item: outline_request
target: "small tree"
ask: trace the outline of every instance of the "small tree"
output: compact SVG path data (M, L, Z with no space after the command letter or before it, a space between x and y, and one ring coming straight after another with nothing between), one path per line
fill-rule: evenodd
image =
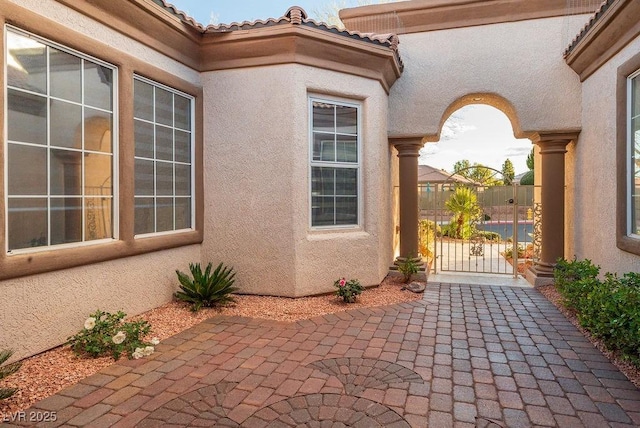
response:
M451 237L462 239L468 239L475 231L475 223L481 215L481 210L477 200L477 196L473 189L466 187L457 187L454 192L444 204L453 214L452 220L449 232Z
M503 164L502 167L502 173L503 177L504 185L508 185L507 186L512 184L515 177L515 172L514 167L512 162L508 157Z
M530 153L527 158L526 163L529 170L521 177L520 182L521 185L534 185L534 151L533 147Z

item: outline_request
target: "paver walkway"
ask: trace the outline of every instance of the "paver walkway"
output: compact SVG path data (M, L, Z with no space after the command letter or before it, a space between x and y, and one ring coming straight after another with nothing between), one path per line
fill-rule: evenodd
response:
M27 412L56 412L58 426L131 426L314 427L527 427L531 426L588 427L630 427L640 425L640 392L534 288L522 287L429 283L423 301L370 309L353 310L290 324L235 317L216 317L164 341L150 358L118 363L37 404Z

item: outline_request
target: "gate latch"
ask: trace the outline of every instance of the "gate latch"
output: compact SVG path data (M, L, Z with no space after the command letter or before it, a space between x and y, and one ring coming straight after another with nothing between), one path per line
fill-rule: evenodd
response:
M508 199L505 201L509 204L514 204L514 199L512 198Z

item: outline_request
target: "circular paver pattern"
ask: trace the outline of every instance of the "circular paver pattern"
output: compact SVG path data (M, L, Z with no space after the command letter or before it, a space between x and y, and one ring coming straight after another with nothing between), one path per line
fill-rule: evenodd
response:
M412 370L395 363L381 360L365 358L338 358L316 361L307 366L315 368L323 373L337 377L345 387L346 394L358 394L369 388L385 388L393 384L404 383L424 383L422 377Z
M320 393L298 396L275 403L258 411L244 422L241 426L252 427L283 427L334 428L342 427L371 428L393 426L398 428L411 427L398 413L383 405L364 398L337 394Z
M136 426L141 428L161 426L167 424L194 427L210 426L234 428L241 426L226 417L230 409L224 406L225 397L239 384L231 382L221 382L215 385L204 387L173 399L154 411Z

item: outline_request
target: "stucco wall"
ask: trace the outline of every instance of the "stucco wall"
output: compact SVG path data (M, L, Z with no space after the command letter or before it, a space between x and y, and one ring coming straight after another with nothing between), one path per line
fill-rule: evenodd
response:
M582 131L577 144L572 148L569 160L573 168L566 174L571 177L569 192L575 193L570 210L572 217L569 241L568 256L576 255L579 259L587 258L602 266L602 272L616 272L620 274L633 270L638 271L640 267L640 258L616 248L616 124L617 112L616 108L617 68L640 51L640 38L636 38L583 83L582 94Z
M566 18L550 18L410 34L400 36L400 50L405 66L403 75L392 88L390 96L390 135L424 135L432 138L439 133L443 114L452 103L468 94L487 93L499 95L514 106L522 131L538 131L576 128L580 126L580 81L562 59L566 33L575 35L588 18L585 14Z
M345 74L298 65L284 65L204 73L203 80L205 95L205 201L206 219L203 259L232 264L237 271L237 283L243 293L298 296L330 292L334 280L342 276L359 279L365 285L377 284L384 276L392 259L390 183L389 166L391 154L386 134L387 96L378 82ZM309 137L308 94L333 96L362 101L363 135L363 226L360 230L322 232L309 230Z
M170 301L173 293L178 287L174 269L188 270L188 263L200 259L200 245L188 247L53 272L0 282L0 349L14 349L16 358L29 356L62 344L67 338L80 330L88 314L98 309L111 312L123 311L130 316L147 311Z
M188 262L200 261L200 245L192 245L177 249L150 253L144 255L94 264L76 268L0 281L0 349L14 349L16 358L25 357L64 343L68 337L80 330L88 314L98 309L114 312L120 310L132 316L151 309L170 301L172 294L177 288L175 269L188 270ZM194 84L199 84L198 73L126 37L50 0L22 0L14 2L48 18L67 25L75 31L134 56Z

